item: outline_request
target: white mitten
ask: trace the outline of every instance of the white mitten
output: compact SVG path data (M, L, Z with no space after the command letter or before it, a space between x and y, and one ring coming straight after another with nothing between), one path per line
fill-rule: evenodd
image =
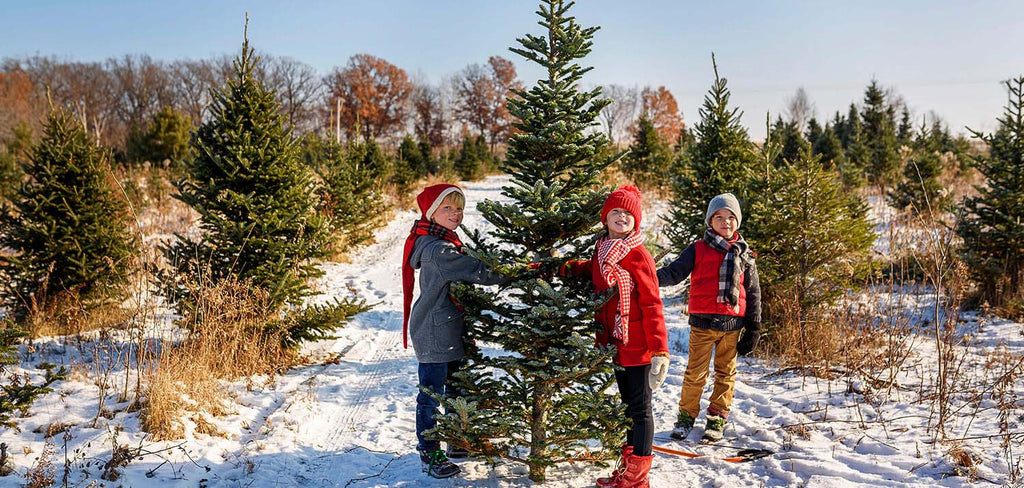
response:
M651 367L649 380L650 386L652 391L658 389L664 381L667 375L670 361L670 358L666 355L661 355L651 357Z

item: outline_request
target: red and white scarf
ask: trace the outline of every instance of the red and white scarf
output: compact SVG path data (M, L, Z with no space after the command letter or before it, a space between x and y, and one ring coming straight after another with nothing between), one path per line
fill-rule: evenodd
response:
M631 294L634 287L634 281L629 272L618 264L632 249L642 245L644 239L641 233L635 232L623 239L611 239L607 235L600 238L596 244L597 261L602 276L609 287L617 285L619 298L618 307L611 333L613 339L625 345L628 341L628 327L631 302Z
M408 324L414 288L415 273L409 261L417 238L421 236L429 235L437 237L453 243L459 252L463 252L463 244L456 233L434 222L420 219L416 221L407 238L404 248L402 266L403 290L403 347L408 349Z

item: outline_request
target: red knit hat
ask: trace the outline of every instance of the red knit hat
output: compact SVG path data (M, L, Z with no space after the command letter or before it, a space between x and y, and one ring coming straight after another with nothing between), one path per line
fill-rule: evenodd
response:
M445 183L427 186L417 197L416 199L424 220L428 220L441 204L445 196L451 193L457 192L464 195L463 191L456 185Z
M641 195L640 191L636 186L628 185L623 185L611 193L605 201L601 213L601 223L606 225L606 218L608 213L615 208L622 208L630 212L635 217L635 228L639 230L642 218L641 201Z

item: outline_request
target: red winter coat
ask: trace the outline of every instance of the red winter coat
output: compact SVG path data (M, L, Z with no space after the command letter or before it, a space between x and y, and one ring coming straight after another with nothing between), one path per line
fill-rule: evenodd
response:
M667 334L663 314L654 260L644 246L638 246L630 251L618 264L630 273L635 285L631 293L631 303L628 327L628 338L626 346L614 341L617 351L614 361L621 366L637 366L650 364L652 353L668 353ZM616 292L595 315L596 321L604 326L604 330L597 335L597 343L601 345L608 344L620 300ZM597 257L596 252L590 261L574 261L567 263L571 276L582 276L589 273L598 293L603 292L609 289L596 263Z

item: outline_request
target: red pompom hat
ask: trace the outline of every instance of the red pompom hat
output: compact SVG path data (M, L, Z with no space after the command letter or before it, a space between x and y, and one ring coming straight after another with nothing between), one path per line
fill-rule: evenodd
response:
M642 221L641 196L640 190L636 186L630 185L623 185L611 193L604 202L601 213L601 223L606 225L606 218L608 213L615 208L622 208L630 212L635 217L635 229L639 229Z

